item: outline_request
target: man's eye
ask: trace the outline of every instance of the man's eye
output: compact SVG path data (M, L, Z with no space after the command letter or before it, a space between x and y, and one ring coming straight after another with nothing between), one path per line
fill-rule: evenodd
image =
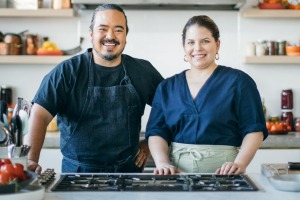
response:
M204 40L203 39L202 44L208 44L209 42L209 40Z
M123 32L123 30L121 29L117 29L116 32Z

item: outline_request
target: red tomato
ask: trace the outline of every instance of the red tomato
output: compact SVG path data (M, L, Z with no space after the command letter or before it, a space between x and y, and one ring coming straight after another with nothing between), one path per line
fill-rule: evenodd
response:
M13 164L11 163L10 159L2 159L1 161L2 163L0 169L0 173L3 174L4 174L2 179L3 179L2 183L6 182L7 184L7 180L8 178L8 182L13 180L16 179L19 181L22 181L27 180L28 177L24 171L24 167L23 165L19 163Z
M10 179L9 180L9 175L6 173L0 172L0 186L1 184L5 184L9 183Z
M27 179L27 176L25 172L24 171L24 166L22 164L18 163L17 163L15 164L14 165L14 174L17 178L19 181L23 181Z
M12 164L11 160L7 158L3 158L2 160L1 158L1 166L4 164Z
M13 165L11 164L6 164L2 165L0 169L0 173L7 173L11 181L12 180L16 178L16 176L14 174L14 170L15 170Z

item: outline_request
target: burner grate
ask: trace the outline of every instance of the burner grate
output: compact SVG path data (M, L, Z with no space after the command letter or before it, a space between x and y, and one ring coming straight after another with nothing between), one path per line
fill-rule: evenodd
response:
M189 191L193 192L198 191L257 191L258 189L247 175L222 175L206 174L164 175L149 175L133 174L129 175L121 174L123 175L111 174L65 174L60 177L58 182L52 187L51 191L55 192L72 191L166 191Z

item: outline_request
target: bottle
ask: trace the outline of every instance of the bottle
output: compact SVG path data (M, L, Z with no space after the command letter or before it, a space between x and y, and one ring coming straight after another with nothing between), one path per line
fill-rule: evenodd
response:
M294 125L293 120L293 114L291 110L282 110L281 121L286 122L287 122L287 124L291 127L289 128L293 129L293 123Z
M8 87L5 85L4 84L1 88L1 100L6 102L8 107L9 108L13 108L12 99L12 88Z
M284 109L293 109L293 93L291 89L284 89L286 90L282 90L281 97L281 108Z

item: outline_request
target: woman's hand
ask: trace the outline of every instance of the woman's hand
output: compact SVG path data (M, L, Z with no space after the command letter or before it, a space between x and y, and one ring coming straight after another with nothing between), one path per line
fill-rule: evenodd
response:
M154 170L154 174L159 175L167 175L169 174L174 175L175 173L179 173L180 171L175 168L177 167L173 167L175 166L168 164L170 163L160 163L156 165L156 169Z
M226 163L222 164L221 168L218 168L215 173L218 174L223 175L240 174L244 173L246 168L246 167L240 164L232 162L224 162Z

